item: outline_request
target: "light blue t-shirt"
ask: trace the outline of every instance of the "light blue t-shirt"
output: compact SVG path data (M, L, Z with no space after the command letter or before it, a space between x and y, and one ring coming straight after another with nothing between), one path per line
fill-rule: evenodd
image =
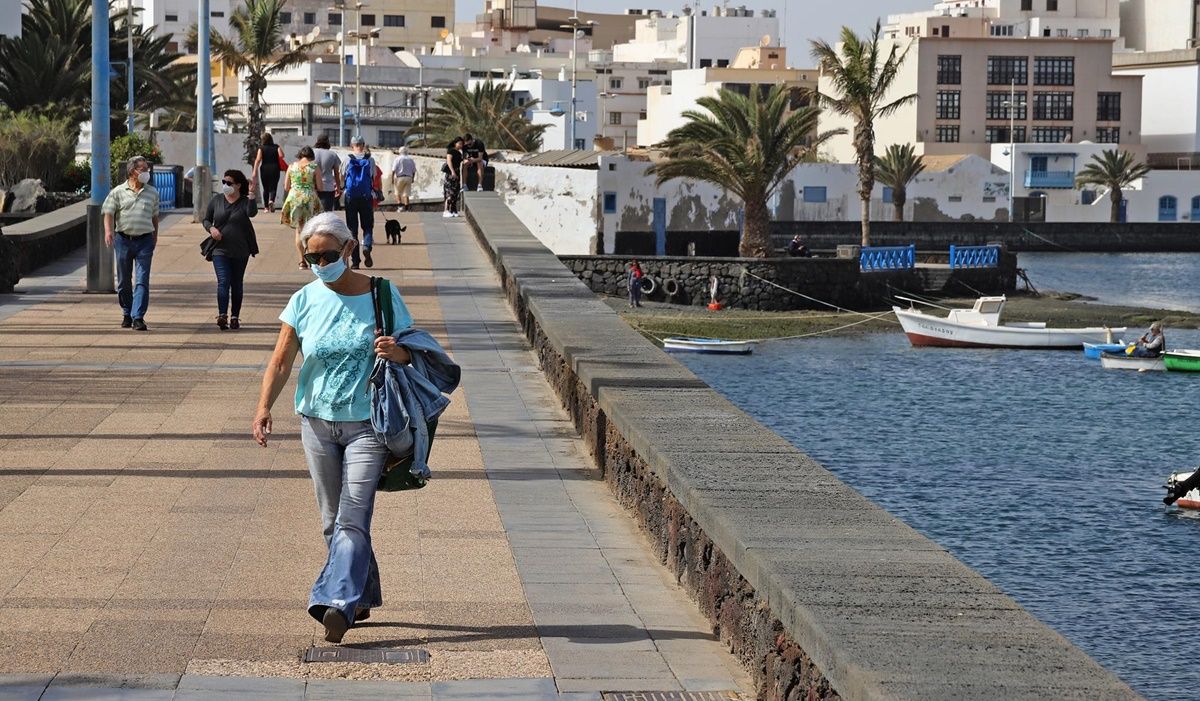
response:
M374 364L374 313L371 294L344 296L332 291L319 280L315 280L294 293L279 319L294 328L300 340L303 360L297 383L295 406L298 414L330 421L362 421L370 419L369 377ZM393 331L411 327L412 318L396 287L392 285L395 326Z

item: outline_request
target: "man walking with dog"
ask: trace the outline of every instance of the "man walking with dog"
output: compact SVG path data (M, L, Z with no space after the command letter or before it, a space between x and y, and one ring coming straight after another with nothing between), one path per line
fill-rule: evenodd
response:
M374 181L377 167L374 160L366 150L365 139L359 134L351 139L352 151L344 162L343 173L343 190L345 194L344 206L347 225L357 242L360 224L362 229L362 262L369 268L373 267L372 251L373 245L374 205ZM359 247L355 246L351 253L353 269L358 269L360 265Z

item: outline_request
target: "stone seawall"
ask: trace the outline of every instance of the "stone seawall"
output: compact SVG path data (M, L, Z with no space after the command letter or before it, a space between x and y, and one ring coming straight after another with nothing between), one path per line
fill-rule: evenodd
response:
M87 202L83 201L16 223L4 226L0 246L0 292L10 292L22 276L37 268L49 263L86 244L87 216Z
M492 193L466 193L468 220L494 263L506 295L544 371L592 453L601 475L645 532L659 556L754 678L759 698L774 701L841 699L1139 699L1132 690L947 552L847 486L806 455L741 411L628 326L555 258Z
M894 294L1008 294L1016 289L1016 256L1005 254L999 268L979 269L920 268L905 271L861 272L857 259L821 258L780 258L767 260L732 258L666 257L637 257L642 269L654 282L655 290L642 298L654 301L703 306L710 301L711 277L718 279L718 298L726 307L770 311L788 311L802 309L829 309L822 301L841 307L859 310L886 307ZM595 293L616 296L627 295L627 272L631 258L624 256L558 256L562 263Z

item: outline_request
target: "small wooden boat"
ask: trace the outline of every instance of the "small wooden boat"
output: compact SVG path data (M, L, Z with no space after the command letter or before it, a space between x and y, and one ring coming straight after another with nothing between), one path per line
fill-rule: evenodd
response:
M1185 372L1200 372L1200 350L1189 350L1180 349L1165 352L1163 358L1165 366L1168 371Z
M739 354L743 355L752 353L756 344L756 341L738 341L702 338L687 338L673 337L664 339L664 350L671 352L692 352L716 354Z
M1083 351L1086 358L1099 360L1102 353L1106 352L1111 353L1123 353L1126 349L1128 344L1122 343L1083 343Z
M1123 353L1106 353L1101 353L1101 366L1106 369L1124 369L1142 371L1165 371L1166 367L1162 356L1154 357L1140 357L1127 355Z
M1081 349L1084 343L1110 343L1114 333L1123 333L1125 328L1090 327L1086 328L1050 328L1043 322L1000 324L1000 316L1007 297L1000 296L978 298L972 309L950 309L943 307L949 314L943 318L914 308L892 307L912 346L1036 349ZM903 300L938 307L929 303L904 297L897 297Z
M1185 472L1175 472L1170 475L1165 486L1171 495L1163 501L1168 504L1172 501L1181 508L1194 509L1200 509L1200 490L1194 486L1195 479L1192 484L1183 484L1195 475L1196 470ZM1187 490L1176 499L1175 495L1184 490Z

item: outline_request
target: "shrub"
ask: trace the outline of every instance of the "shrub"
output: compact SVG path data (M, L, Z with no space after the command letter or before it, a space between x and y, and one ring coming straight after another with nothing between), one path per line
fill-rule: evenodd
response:
M113 139L111 146L111 158L112 180L114 185L122 181L123 167L128 158L139 155L145 157L153 164L162 164L161 150L147 138L135 133Z
M74 159L79 135L78 125L68 117L58 117L36 113L30 110L15 113L0 106L0 186L9 187L27 178L39 178L48 191L57 188L65 170Z
M84 161L73 161L66 166L59 181L57 189L64 192L79 193L89 193L91 184L91 161Z

